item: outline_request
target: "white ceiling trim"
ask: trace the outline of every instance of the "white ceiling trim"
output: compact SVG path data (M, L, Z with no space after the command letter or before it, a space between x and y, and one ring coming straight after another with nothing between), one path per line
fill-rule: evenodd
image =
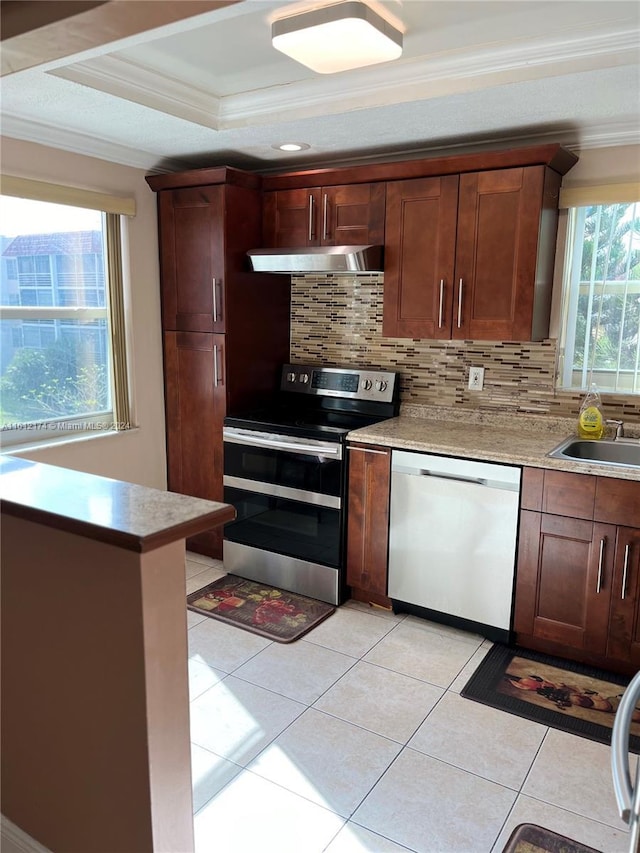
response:
M403 61L360 72L351 72L347 85L344 79L313 80L222 98L220 108L220 129L245 126L263 119L273 120L274 112L283 122L290 114L299 119L324 114L428 99L477 90L488 87L621 65L637 63L638 35L624 32L592 36L570 43L564 42L562 52L559 43L539 42L515 46L511 44L492 46L475 54L463 53L449 54L418 61Z
M279 121L312 117L323 114L436 98L511 83L637 62L638 32L617 31L594 33L491 45L473 54L463 51L432 56L427 60L407 60L349 73L347 86L345 76L323 77L220 98L193 85L168 76L153 68L114 55L101 57L48 72L54 75L202 126L219 131L272 122L276 114Z
M177 79L159 73L154 69L114 55L46 72L51 75L98 90L184 120L201 125L213 130L219 130L219 99L207 92Z
M168 160L157 153L137 149L100 139L90 135L81 133L74 129L48 125L35 121L14 116L2 115L2 135L8 137L61 149L70 152L93 157L126 166L147 170L151 169L158 170L157 164L162 160L162 171L171 172L180 171L188 167L189 163L179 159Z
M2 132L4 136L45 145L131 167L158 172L176 172L196 166L202 166L201 162L191 163L188 156L182 159L166 159L151 151L139 150L109 142L69 129L48 126L38 122L14 117L3 117ZM547 140L558 142L575 151L635 144L638 140L638 122L598 125L581 132L578 139L569 135L567 131L550 128L546 131L529 134L525 130L521 133L492 134L483 140L464 139L449 145L424 146L403 151L396 151L391 155L364 155L341 158L337 164L332 160L332 165L351 165L367 162L384 162L395 159L442 154L460 149L473 150L484 146L533 144ZM272 172L294 167L281 161L269 168L264 165L243 165L244 168ZM215 158L212 154L212 165Z

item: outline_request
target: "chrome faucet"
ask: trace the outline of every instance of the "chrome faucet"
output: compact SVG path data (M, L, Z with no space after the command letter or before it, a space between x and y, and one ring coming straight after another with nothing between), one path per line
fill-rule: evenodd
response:
M616 427L615 431L614 440L624 438L624 424L623 420L612 419L608 419L604 422L608 425L614 426Z

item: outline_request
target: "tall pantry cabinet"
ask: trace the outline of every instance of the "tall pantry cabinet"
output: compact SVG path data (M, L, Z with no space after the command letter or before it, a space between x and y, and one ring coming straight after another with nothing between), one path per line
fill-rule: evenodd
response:
M234 169L225 167L146 177L149 185L158 195L162 320L163 329L168 487L172 491L217 501L223 500L223 417L228 413L257 407L278 388L280 366L289 360L289 327L290 277L251 273L245 252L263 245L260 177ZM213 530L187 540L189 549L214 557L222 557L222 531Z

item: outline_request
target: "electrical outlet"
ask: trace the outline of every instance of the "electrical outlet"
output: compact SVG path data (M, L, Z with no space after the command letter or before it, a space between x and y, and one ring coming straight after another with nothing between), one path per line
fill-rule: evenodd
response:
M483 389L484 373L484 367L470 367L469 372L468 388L471 390L476 390L478 391Z

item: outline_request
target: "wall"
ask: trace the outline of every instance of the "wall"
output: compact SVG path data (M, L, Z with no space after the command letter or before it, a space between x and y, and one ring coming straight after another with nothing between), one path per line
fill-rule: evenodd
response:
M144 180L144 171L13 139L2 138L0 169L6 174L136 198L137 216L127 219L125 240L128 257L128 273L126 284L126 318L129 337L129 367L131 378L134 429L121 433L55 444L19 453L26 458L158 488L166 488L166 474L158 254L156 207L156 197Z
M293 276L292 281L292 310L291 355L293 361L351 365L367 365L401 372L401 401L406 402L565 417L577 416L582 394L555 391L557 340L551 339L539 343L430 341L382 337L383 274L359 276ZM640 176L640 145L586 151L562 182L564 187L638 180ZM603 401L606 416L640 422L640 397L606 394ZM471 392L466 388L470 365L485 366L485 386L483 392ZM554 284L554 309L557 316L561 286L562 263L558 259Z

